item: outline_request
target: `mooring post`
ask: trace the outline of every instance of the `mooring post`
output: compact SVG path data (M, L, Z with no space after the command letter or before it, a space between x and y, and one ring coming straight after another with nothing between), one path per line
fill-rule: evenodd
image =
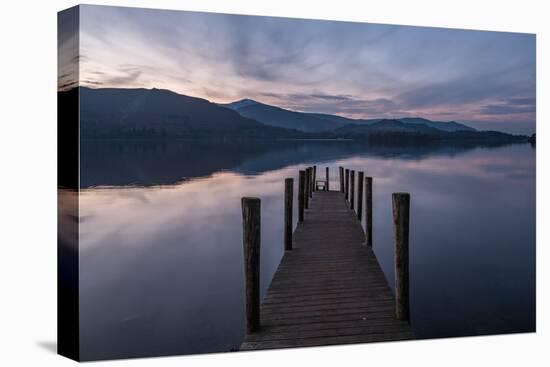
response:
M299 174L299 183L298 202L299 210L298 214L298 218L299 222L303 222L304 220L304 215L305 187L305 171L300 169Z
M314 171L313 167L310 167L310 181L309 194L309 198L311 199L313 195L314 177Z
M373 189L372 184L373 182L372 177L366 177L365 180L365 217L366 221L365 225L366 231L366 245L372 248L373 244L372 230L373 226L372 224L373 222L373 210L372 212L373 204L373 195L372 197Z
M328 191L329 191L329 167L326 167L326 185L325 190Z
M243 230L244 267L245 277L246 333L248 334L255 332L260 329L260 254L261 232L261 202L259 198L243 197L241 200L242 208Z
M344 184L343 171L343 167L340 166L339 169L339 174L340 192L343 193L344 193Z
M306 173L306 181L305 194L306 199L305 204L306 202L305 208L307 209L309 205L309 192L311 188L311 174L310 167L306 167L305 171Z
M312 188L312 192L315 192L317 190L316 187L316 165L314 165L313 168L313 173Z
M348 200L349 198L349 169L345 169L345 199Z
M358 181L358 188L357 186L358 191L357 204L357 219L361 222L362 218L363 198L363 190L364 172L360 171L358 173L358 178L357 183Z
M354 210L355 191L355 171L353 170L351 170L350 175L350 209Z
M409 229L410 193L393 193L392 197L393 211L393 218L395 230L395 268L396 318L399 320L409 321Z
M305 208L308 209L309 209L310 196L311 188L312 175L312 171L311 167L308 167L306 170L307 183L306 188L306 204Z
M309 208L309 198L310 182L311 178L310 174L310 170L309 167L305 169L305 188L304 192L305 196L304 197L305 199L304 204L304 208L307 209Z
M284 240L285 250L292 250L292 242L293 206L293 188L294 182L293 178L286 178L285 181L284 211Z

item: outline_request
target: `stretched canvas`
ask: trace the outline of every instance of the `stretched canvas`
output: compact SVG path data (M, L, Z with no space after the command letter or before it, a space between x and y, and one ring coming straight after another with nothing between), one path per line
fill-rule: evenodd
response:
M58 13L58 352L77 361L300 347L529 332L535 332L535 181L536 37L531 34L85 5L80 5Z

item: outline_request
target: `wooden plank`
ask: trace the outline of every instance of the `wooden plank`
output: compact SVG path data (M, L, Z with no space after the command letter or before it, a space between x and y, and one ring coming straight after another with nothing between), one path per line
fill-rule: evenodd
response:
M268 335L264 335L260 333L255 334L248 338L248 342L258 342L280 340L301 339L327 337L334 337L354 335L391 334L398 333L402 334L406 333L410 330L406 325L393 323L395 324L363 325L344 326L339 328L320 328L308 330L292 330L275 332L271 329Z
M315 331L319 332L327 330L339 330L344 328L357 329L371 328L371 329L376 331L389 326L391 329L396 328L393 330L407 331L409 327L405 324L395 324L394 319L382 318L377 319L359 320L350 320L326 322L315 322L285 325L274 325L269 327L269 333L278 334L289 333L291 332L302 333L306 331ZM258 340L263 338L263 332L261 331L256 334L250 336L249 340Z
M247 334L241 346L241 350L247 350L328 345L414 339L409 323L395 319L395 299L371 247L365 245L365 234L355 213L346 202L345 192L327 191L315 191L311 200L303 222L299 222L293 236L293 250L286 252L273 278L261 306L259 331Z
M415 338L409 333L391 333L389 334L375 333L373 334L366 334L348 335L333 337L323 337L317 338L295 339L279 340L257 341L251 342L245 341L241 346L241 350L277 349L286 348L305 347L322 346L342 344L352 344L372 342L410 340Z

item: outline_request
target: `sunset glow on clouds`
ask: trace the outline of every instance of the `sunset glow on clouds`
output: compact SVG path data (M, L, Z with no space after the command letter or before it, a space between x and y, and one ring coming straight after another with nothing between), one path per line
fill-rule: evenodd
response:
M80 85L89 87L162 88L216 102L227 102L248 98L294 110L331 113L358 118L420 116L432 119L466 122L474 127L524 133L534 133L536 86L535 63L535 35L525 34L458 30L250 16L93 6L80 6Z

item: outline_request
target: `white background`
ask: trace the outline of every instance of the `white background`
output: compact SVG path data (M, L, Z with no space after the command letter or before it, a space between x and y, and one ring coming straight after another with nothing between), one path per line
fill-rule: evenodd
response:
M0 72L0 247L0 366L43 366L70 365L74 362L54 354L56 335L56 59L56 12L78 3L71 1L52 0L36 2L10 0L2 2L0 17L0 58L2 65ZM119 5L340 20L537 33L537 238L537 334L530 334L463 338L396 343L386 343L265 352L235 353L101 362L101 366L188 366L203 365L210 366L333 365L385 366L398 364L430 366L528 366L549 365L550 357L548 287L550 243L548 214L544 209L549 207L549 195L543 190L550 187L548 172L549 89L550 47L550 10L543 9L546 1L428 0L392 1L388 0L364 1L341 0L333 1L240 0L212 1L205 0L153 1L94 1L95 4Z

